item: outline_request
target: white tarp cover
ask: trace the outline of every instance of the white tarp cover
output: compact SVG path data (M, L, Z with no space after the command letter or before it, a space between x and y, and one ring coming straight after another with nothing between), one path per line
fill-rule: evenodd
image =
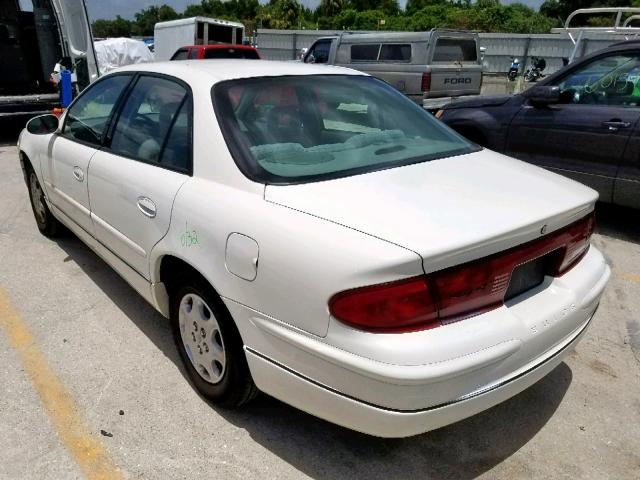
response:
M144 42L128 38L113 38L94 42L98 66L101 74L107 73L119 67L132 64L154 62L153 54Z

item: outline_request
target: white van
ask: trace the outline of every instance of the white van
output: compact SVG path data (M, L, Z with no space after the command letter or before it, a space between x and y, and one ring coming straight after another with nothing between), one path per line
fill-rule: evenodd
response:
M205 17L193 17L156 23L154 29L154 46L155 60L160 61L170 60L175 52L180 48L185 46L206 45L222 43L227 44L242 44L244 37L244 25L240 23Z
M428 32L408 32L344 33L338 36L320 38L308 49L303 58L304 63L323 63L348 67L362 71L385 81L404 93L410 98L428 108L438 108L456 97L480 94L483 69L478 37L476 33L465 31L434 29Z
M82 89L99 77L89 20L83 0L0 0L0 95L0 117L15 117L48 113L59 104L59 94L50 77L56 64L61 63L76 72L78 89Z

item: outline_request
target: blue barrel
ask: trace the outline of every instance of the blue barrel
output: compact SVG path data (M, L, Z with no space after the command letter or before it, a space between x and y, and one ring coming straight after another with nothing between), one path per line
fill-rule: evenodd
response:
M67 108L71 102L73 97L72 92L72 76L70 70L62 70L60 84L61 82L61 105L63 108Z

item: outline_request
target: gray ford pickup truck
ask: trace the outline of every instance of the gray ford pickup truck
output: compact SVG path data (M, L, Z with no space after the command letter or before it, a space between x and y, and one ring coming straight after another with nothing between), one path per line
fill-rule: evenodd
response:
M319 38L308 50L302 59L306 63L322 63L347 67L362 71L385 81L428 109L436 109L456 98L480 94L483 69L478 37L476 33L464 31L436 29L427 32L402 32L346 33L336 36Z

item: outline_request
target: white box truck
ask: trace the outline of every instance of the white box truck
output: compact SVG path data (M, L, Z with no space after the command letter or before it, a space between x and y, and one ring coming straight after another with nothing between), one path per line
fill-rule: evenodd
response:
M207 45L219 43L232 44L242 44L244 36L244 25L240 23L205 17L193 17L156 23L154 30L154 46L155 60L160 61L169 60L177 49L184 46L199 45Z

